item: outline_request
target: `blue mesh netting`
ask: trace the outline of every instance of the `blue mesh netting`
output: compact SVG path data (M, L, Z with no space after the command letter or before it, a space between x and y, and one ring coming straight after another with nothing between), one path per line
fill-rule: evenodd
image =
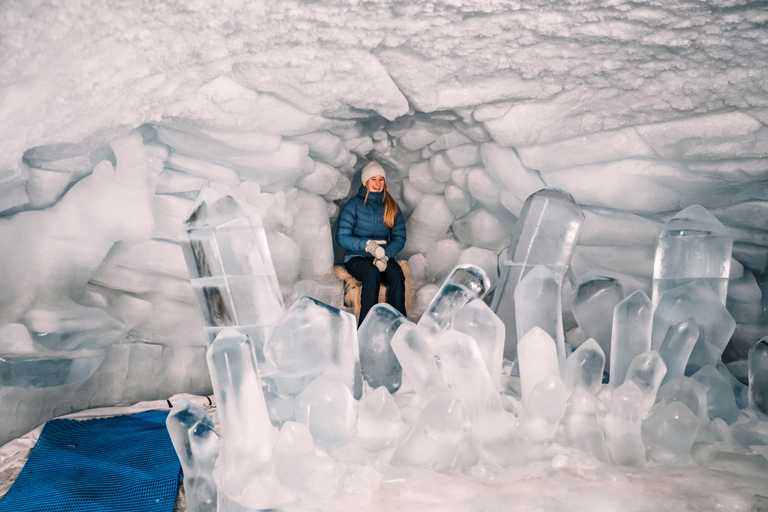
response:
M47 422L34 449L14 484L0 501L0 512L173 512L180 473L180 464L165 426L168 411L148 411L139 414L81 421L61 419Z

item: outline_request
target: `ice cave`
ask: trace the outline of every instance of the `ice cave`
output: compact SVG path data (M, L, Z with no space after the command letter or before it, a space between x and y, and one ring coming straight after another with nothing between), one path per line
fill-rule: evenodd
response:
M169 512L329 511L684 510L755 511L768 509L768 15L765 2L749 0L451 0L437 1L153 0L11 0L0 3L0 503L0 511L39 510L42 480L26 468L41 459L48 424L162 411L161 434L172 441L185 477L173 473ZM405 219L407 242L396 258L407 271L407 317L381 303L357 327L348 284L334 272L345 253L335 240L341 208L362 186L361 168L373 160L386 169L386 183ZM70 505L49 510L149 510L133 493L116 491L124 508ZM155 442L135 442L146 455L156 450ZM75 487L81 492L89 471L81 468Z

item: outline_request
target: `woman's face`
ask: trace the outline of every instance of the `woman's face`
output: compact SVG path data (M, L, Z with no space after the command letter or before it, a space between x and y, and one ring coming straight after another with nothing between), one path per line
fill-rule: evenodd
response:
M384 188L385 178L381 176L374 176L370 177L366 183L366 187L369 192L382 192Z

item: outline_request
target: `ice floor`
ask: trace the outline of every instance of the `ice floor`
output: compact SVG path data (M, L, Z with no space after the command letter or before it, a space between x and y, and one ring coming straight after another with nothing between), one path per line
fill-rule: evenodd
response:
M603 464L581 452L555 446L541 454L541 459L518 469L497 476L441 473L418 469L394 469L371 461L369 466L360 466L359 481L345 483L346 491L333 499L318 498L311 502L299 502L279 508L284 511L353 512L428 511L432 512L553 511L597 512L620 511L763 511L768 509L768 448L756 446L742 453L722 452L720 458L707 457L706 447L693 447L694 459L708 459L707 468L692 460L686 464L650 465L643 468L629 468ZM42 426L0 448L0 497L6 493L18 475L42 428ZM141 402L129 408L109 408L80 412L65 417L82 419L119 414L130 414L150 409L168 409L168 401ZM361 464L365 458L351 446L331 453L338 461ZM375 492L367 479L371 465L382 472L382 478ZM174 512L186 512L183 486L180 490ZM208 405L208 397L184 396L203 406ZM207 408L212 413L216 406Z

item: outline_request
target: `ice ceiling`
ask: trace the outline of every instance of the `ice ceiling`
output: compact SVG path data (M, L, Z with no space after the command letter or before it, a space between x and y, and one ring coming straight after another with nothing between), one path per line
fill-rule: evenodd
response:
M213 180L231 186L254 182L273 198L273 248L279 256L290 238L303 249L326 225L307 225L286 206L297 177L337 166L356 191L355 172L368 158L378 158L393 172L392 185L406 211L429 210L436 200L447 223L441 234L412 245L405 257L422 254L422 287L430 286L468 249L481 249L467 257L492 268L509 234L498 223L511 222L528 194L550 184L568 189L587 215L571 268L578 276L594 270L620 279L627 295L637 289L649 290L656 233L663 222L685 206L701 203L733 232L735 264L729 302L739 325L729 353L733 371L743 377L746 349L765 333L760 285L768 263L768 127L768 12L763 1L480 1L412 2L391 0L308 2L102 1L18 1L0 5L0 217L3 324L0 344L5 355L26 350L17 325L30 323L29 309L54 290L83 307L101 308L129 334L107 348L105 362L91 380L64 386L5 388L0 395L6 441L56 414L87 407L162 397L178 391L209 392L197 308L184 281L186 271L170 227L178 226L197 189ZM146 158L161 177L146 196L125 197L107 207L86 194L80 204L103 222L145 228L143 213L154 216L154 234L95 235L90 220L82 220L84 236L104 248L88 249L92 264L43 242L78 227L54 222L61 195L105 158L121 167L120 156L141 153L129 143L106 146L140 126L150 149ZM269 185L223 158L202 158L195 141L213 138L241 150L274 151L281 145L298 153L294 182ZM316 214L326 205L331 222L343 198L305 178L299 205ZM168 164L170 158L191 155L205 165ZM303 266L300 274L281 281L288 288L313 273ZM54 277L48 282L33 279L41 264ZM212 173L210 163L236 169L235 175ZM41 213L27 224L27 210Z

